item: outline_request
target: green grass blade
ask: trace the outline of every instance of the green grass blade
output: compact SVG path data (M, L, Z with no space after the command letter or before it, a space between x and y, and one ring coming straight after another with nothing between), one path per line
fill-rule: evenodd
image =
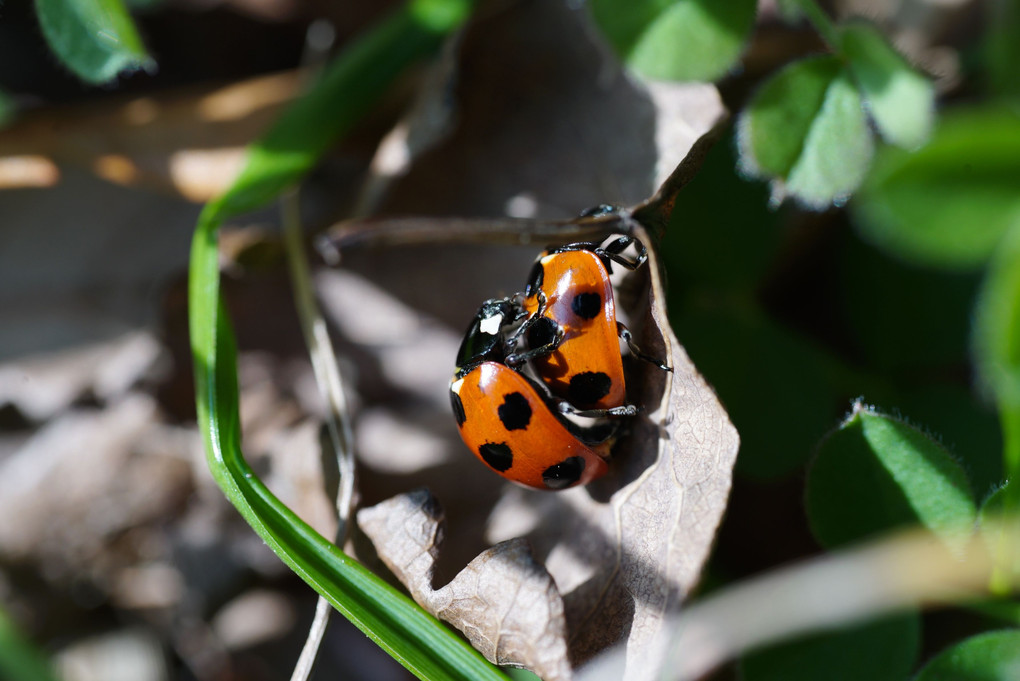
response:
M189 323L195 369L198 422L204 437L208 462L216 482L250 525L281 559L361 630L419 678L442 680L507 679L474 649L414 603L338 549L302 521L266 488L247 464L241 451L235 345L232 329L219 297L217 230L225 217L265 204L309 170L325 150L361 116L408 63L439 45L443 32L453 29L465 16L469 5L461 0L415 0L356 43L328 67L313 89L290 109L263 139L250 148L247 165L233 187L219 200L207 206L199 220L192 245L189 286Z
M102 84L115 79L121 72L153 68L156 64L148 54L130 16L121 0L36 0L36 10L42 32L49 46L63 64L83 80L92 84Z
M216 223L203 218L193 241L189 287L191 336L195 368L199 427L205 439L208 463L216 481L249 524L281 559L360 629L421 679L506 679L503 675L471 648L413 602L357 563L304 523L265 487L245 461L240 448L236 356L232 330L222 305L218 301L219 276L217 262Z

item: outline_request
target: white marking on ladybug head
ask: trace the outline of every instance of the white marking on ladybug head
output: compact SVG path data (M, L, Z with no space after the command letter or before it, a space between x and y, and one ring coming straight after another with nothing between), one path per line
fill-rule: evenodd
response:
M450 384L450 391L459 396L460 391L463 385L464 379L462 378Z
M479 330L483 333L494 336L498 334L503 324L503 314L495 314L481 320L479 324Z

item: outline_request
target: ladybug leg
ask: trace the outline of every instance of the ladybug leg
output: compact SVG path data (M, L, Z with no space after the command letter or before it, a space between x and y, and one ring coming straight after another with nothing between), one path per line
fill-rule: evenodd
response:
M536 295L538 305L534 314L529 315L523 306L523 302L525 294L517 293L509 299L516 306L518 313L513 321L515 322L526 316L528 317L516 330L507 337L505 342L506 354L512 356L514 355L513 350L516 348L520 338L531 329L531 328L545 313L547 306L547 297L544 291L538 290Z
M672 368L659 360L645 353L634 343L632 333L621 323L617 321L618 336L626 342L632 354L642 360L652 364L665 371L673 372Z
M578 217L585 218L596 218L611 215L618 215L620 212L620 207L609 204L598 204L582 211Z
M602 258L606 258L619 264L629 270L635 270L647 261L647 250L641 242L633 237L628 235L622 235L607 244L605 247L596 249L594 252ZM622 254L632 243L636 248L639 254L634 258L627 258Z
M504 361L507 365L515 368L534 358L550 354L556 351L563 342L565 334L564 329L550 318L544 317L547 303L547 295L540 289L537 293L538 305L536 311L509 337L507 347L511 349L515 348L522 334L527 333L530 349L521 353L509 352Z
M528 334L529 343L535 346L526 351L510 354L504 359L507 365L515 368L534 358L550 354L556 351L563 342L565 334L563 328L551 319L535 315L529 321L535 320L530 326L531 333ZM539 342L536 345L536 338Z
M594 242L570 242L557 247L548 249L548 253L552 254L565 252L582 250L589 251L596 251L600 242L596 241Z
M568 429L580 440L590 446L597 446L608 442L617 436L620 430L621 421L604 420L594 425L582 427L572 424Z
M559 401L557 407L561 414L568 415L593 418L624 416L632 416L638 413L638 407L633 405L627 405L604 409L598 409L582 410L578 409L566 401Z

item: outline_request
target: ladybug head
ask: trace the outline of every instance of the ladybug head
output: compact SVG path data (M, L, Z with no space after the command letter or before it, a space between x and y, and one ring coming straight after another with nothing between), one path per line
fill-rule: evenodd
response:
M479 364L486 361L504 362L507 352L505 330L519 319L519 307L514 304L511 299L489 299L482 304L468 328L457 355L456 363L458 376L462 376Z

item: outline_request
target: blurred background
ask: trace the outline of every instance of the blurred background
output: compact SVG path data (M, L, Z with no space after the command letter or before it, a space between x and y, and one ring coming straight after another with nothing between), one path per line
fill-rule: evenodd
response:
M311 618L315 595L271 553L225 500L206 469L195 419L186 312L188 243L202 204L226 189L242 164L243 151L300 91L309 67L377 22L395 3L334 3L294 0L143 0L130 7L155 66L123 74L107 85L86 85L58 62L44 42L32 2L15 0L0 7L0 84L8 112L0 136L0 605L24 636L51 658L65 679L277 679L289 676ZM707 589L819 552L803 508L805 469L816 447L859 397L936 435L966 471L979 502L1001 482L1001 443L996 414L975 383L970 352L974 306L984 273L980 266L939 266L876 244L854 200L816 212L778 201L775 188L742 174L735 126L731 125L679 199L662 248L675 332L730 413L742 439L730 504L707 575ZM592 204L637 202L655 190L648 96L617 70L576 3L508 1L487 3L443 58L457 62L456 76L429 85L437 70L420 67L405 74L308 179L302 191L303 220L311 236L362 207L375 190L364 181L382 140L426 90L448 111L441 138L373 201L374 213L395 215L568 218ZM480 299L519 288L536 247L429 247L360 252L345 268L315 275L355 400L361 502L368 504L425 484L442 500L452 527L439 569L441 583L476 553L501 482L464 460L444 396L459 336ZM275 492L326 535L332 530L330 484L319 463L320 404L295 316L273 207L231 222L223 232L224 291L238 332L246 456ZM867 16L933 80L942 110L984 106L990 98L990 4L974 0L836 1L822 4L833 17ZM791 60L825 50L809 23L785 20L774 3L763 0L740 64L717 83L724 104L736 116L766 77ZM317 678L408 679L408 673L338 616L327 634ZM927 615L919 661L961 636L989 626L979 615L943 612Z

